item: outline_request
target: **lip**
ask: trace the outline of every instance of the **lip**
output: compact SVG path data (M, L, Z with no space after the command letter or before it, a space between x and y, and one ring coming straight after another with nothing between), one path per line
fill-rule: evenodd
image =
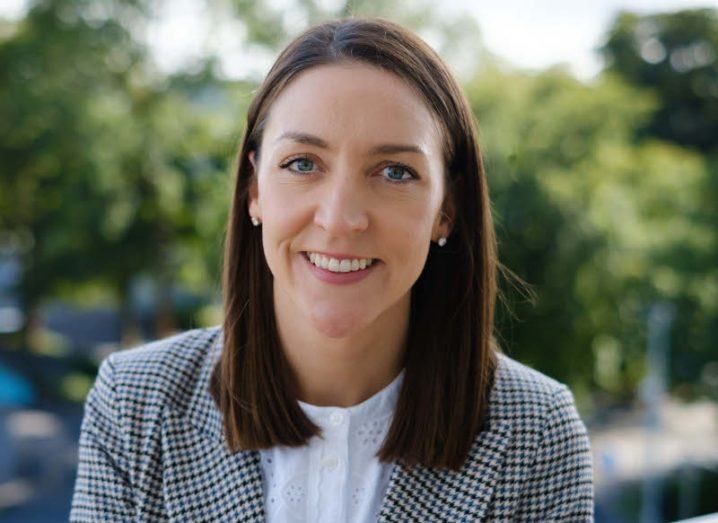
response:
M316 266L310 261L306 252L303 252L299 255L306 265L310 272L322 282L341 285L346 284L356 283L366 278L373 273L382 262L378 260L373 261L371 266L359 271L340 273L336 273Z

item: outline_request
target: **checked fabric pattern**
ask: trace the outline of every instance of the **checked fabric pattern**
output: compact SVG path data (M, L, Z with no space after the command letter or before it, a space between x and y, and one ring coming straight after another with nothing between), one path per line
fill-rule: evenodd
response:
M217 326L184 332L169 338L115 353L104 359L86 401L79 443L79 463L69 520L73 522L142 521L206 522L264 521L261 467L259 451L228 452L223 439L221 417L208 391L209 378L221 351L222 329ZM589 439L570 390L563 384L500 353L498 372L490 398L490 414L486 430L480 433L464 466L459 472L395 463L379 516L379 522L562 521L578 522L593 521L593 472Z

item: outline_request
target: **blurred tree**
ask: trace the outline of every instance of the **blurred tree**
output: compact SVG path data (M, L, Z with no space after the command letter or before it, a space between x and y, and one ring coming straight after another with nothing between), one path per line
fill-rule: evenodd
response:
M142 50L134 44L123 24L140 15L139 6L133 1L101 3L105 9L113 9L114 17L101 19L90 16L89 2L56 0L36 3L7 39L0 41L0 152L0 175L3 189L0 193L0 228L6 241L14 245L21 258L24 272L18 291L25 309L28 326L22 331L23 346L35 322L38 304L53 291L60 278L79 280L98 273L92 255L97 238L91 217L102 214L104 201L97 197L94 182L101 169L95 160L94 141L87 133L90 109L98 96L122 98L130 81L129 72L142 58Z
M674 184L690 183L699 185L689 211L692 223L707 231L699 240L687 230L670 228L671 233L682 235L673 248L667 248L655 256L658 264L670 263L675 272L671 278L662 271L664 284L670 280L684 291L674 293L673 300L679 305L673 340L676 348L674 367L679 381L696 383L709 356L706 350L718 332L718 9L693 9L643 16L627 12L620 13L616 18L601 49L606 61L607 70L633 85L650 91L657 101L656 112L635 131L635 138L657 138L695 149L705 155L704 174L697 181L689 176L693 162L686 162L685 168L667 170L674 178ZM674 207L668 205L655 213L665 214Z
M23 346L31 345L38 305L61 290L70 295L82 295L84 286L100 283L110 289L119 304L124 342L131 343L138 338L137 318L133 315L131 288L138 276L147 275L155 282L157 330L161 336L176 328L171 302L173 289L185 266L199 267L205 248L188 249L189 244L197 247L197 236L214 238L210 249L215 250L221 227L214 218L212 229L207 231L208 215L222 215L228 202L204 207L209 195L226 197L226 169L231 153L228 143L235 135L226 124L234 121L230 108L242 103L225 95L228 89L210 73L211 63L197 73L165 77L154 72L143 47L127 28L142 24L146 15L143 4L132 1L115 0L94 3L80 0L50 0L36 3L0 46L0 110L5 117L0 123L0 162L3 189L0 193L0 227L4 242L15 246L25 271L18 289L28 321L21 334Z
M520 301L511 304L519 321L512 325L508 310L502 306L497 313L501 332L509 349L551 375L572 383L580 396L596 385L608 392L629 399L642 375L645 334L644 321L645 307L654 299L679 297L716 308L716 290L702 274L685 271L686 253L705 259L713 231L704 223L695 220L695 209L703 197L702 186L709 168L701 155L661 141L634 142L635 129L652 116L657 100L607 74L594 87L582 84L557 68L531 77L492 69L481 72L466 88L481 129L482 145L491 186L502 262L535 287L538 297L536 305ZM681 340L705 325L695 321L677 326L676 339L679 351L688 349ZM713 347L705 337L690 349L708 359ZM516 296L503 281L504 290L510 301Z
M606 61L606 69L619 75L632 84L651 89L658 97L660 103L652 118L645 122L643 133L687 146L695 147L704 152L718 148L718 9L693 9L674 12L643 16L628 12L621 12L616 18L601 49Z

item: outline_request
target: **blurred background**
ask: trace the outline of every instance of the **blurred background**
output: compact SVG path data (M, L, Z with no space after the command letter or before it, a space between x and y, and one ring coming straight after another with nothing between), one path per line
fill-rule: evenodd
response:
M1 0L0 5L0 522L66 521L74 484L82 406L100 361L106 354L187 329L221 323L220 262L236 152L252 93L285 42L310 25L327 18L351 14L383 16L415 30L446 59L465 88L479 125L503 263L533 287L529 293L504 279L496 324L506 353L569 385L591 434L596 484L597 522L676 521L718 512L718 6L715 2L599 0L590 3L561 0L480 2L300 0L267 1L243 0Z

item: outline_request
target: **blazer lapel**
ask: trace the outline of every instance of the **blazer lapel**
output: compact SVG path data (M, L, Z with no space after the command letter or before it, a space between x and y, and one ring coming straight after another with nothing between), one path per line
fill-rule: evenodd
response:
M197 521L201 520L222 521L265 522L264 499L259 451L242 451L231 453L225 443L221 416L208 390L211 373L220 356L222 338L220 327L208 342L212 344L203 360L199 378L185 412L168 412L162 424L164 497L170 521Z
M378 521L383 522L394 521L399 515L402 520L421 521L481 521L486 518L493 492L504 467L508 444L515 426L513 408L507 400L506 390L508 377L504 359L499 355L497 374L489 398L489 416L484 429L477 437L462 468L458 471L420 466L408 466L400 461L395 464L380 511Z
M231 521L264 522L264 499L258 451L241 451L233 454L222 444L196 434L193 426L189 428L182 418L170 412L163 424L162 444L163 460L163 490L166 512L170 521Z
M501 468L504 461L506 448L511 431L511 423L505 419L496 421L478 436L466 462L460 471L455 471L418 466L407 466L399 462L395 464L379 515L379 522L395 521L400 514L402 520L421 521L451 521L466 520L475 521L484 519Z

